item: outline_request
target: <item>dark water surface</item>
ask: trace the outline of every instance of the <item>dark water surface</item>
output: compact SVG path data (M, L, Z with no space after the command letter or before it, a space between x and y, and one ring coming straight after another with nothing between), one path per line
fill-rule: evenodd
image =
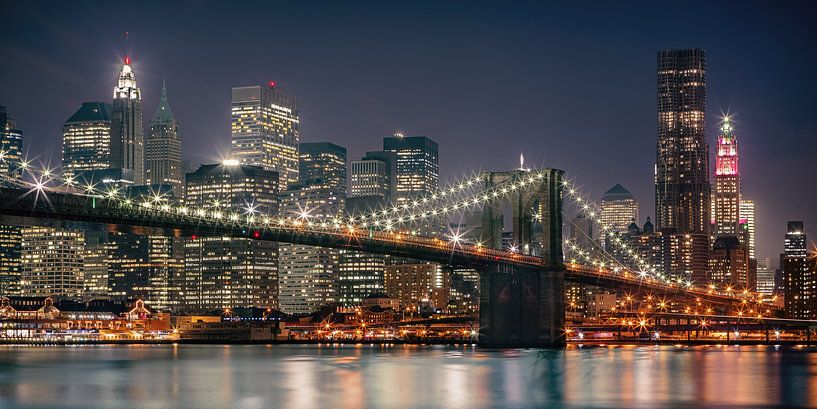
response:
M647 408L706 407L817 407L817 349L744 346L678 347L669 346L569 348L565 350L487 350L469 347L417 346L192 345L137 345L129 346L0 346L0 408L457 408L630 407Z

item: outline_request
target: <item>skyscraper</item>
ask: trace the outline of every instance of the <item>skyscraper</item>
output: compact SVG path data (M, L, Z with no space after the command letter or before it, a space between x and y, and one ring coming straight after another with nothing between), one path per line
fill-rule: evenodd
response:
M705 51L700 49L666 50L658 53L658 133L656 175L656 229L675 227L679 233L706 233L709 220L709 209L710 191L708 165L708 146L705 138L706 74Z
M347 187L347 152L345 148L329 142L317 142L315 143L299 143L299 180L304 181L316 179L321 179L323 183L341 193L344 200Z
M160 310L168 310L175 306L178 290L174 287L179 281L183 265L182 260L181 241L171 237L138 235L127 233L112 233L108 240L108 294L113 301L122 302L129 299L139 298L151 307Z
M21 296L55 296L73 299L80 299L83 292L83 268L84 236L81 231L60 229L49 227L26 227L21 229Z
M396 201L401 204L414 198L434 193L439 188L438 151L438 143L424 136L405 136L399 133L391 137L384 137L382 150L396 154Z
M184 269L177 285L180 289L178 309L188 311L211 311L217 309L241 307L261 307L278 308L278 245L274 242L238 237L205 237L194 236L184 240ZM186 188L185 203L190 206L202 207L215 211L222 209L242 209L260 214L276 214L278 207L278 191L279 175L273 171L265 170L258 166L240 165L231 160L223 164L203 165L196 172L186 174Z
M783 267L785 313L787 318L800 319L817 319L817 266L815 266L815 256L809 257L807 246L807 238L802 221L788 221L787 226L787 231L784 242Z
M350 188L347 200L347 211L352 215L379 209L396 202L396 172L397 156L394 152L377 151L368 152L361 160L351 162L350 169Z
M184 192L184 176L182 172L182 145L179 136L179 127L168 102L166 86L163 80L160 103L150 123L145 149L146 157L146 182L152 185L166 184L172 187L173 195L178 199L182 199Z
M274 171L279 174L281 191L285 190L288 183L298 182L299 160L298 154L300 113L298 100L277 88L273 81L266 86L249 86L232 88L232 132L231 155L242 164L260 166L266 170Z
M723 120L717 139L717 147L714 197L715 203L715 235L720 236L739 236L741 195L740 190L740 176L738 162L737 140L728 117Z
M79 172L92 170L107 169L111 167L111 104L100 102L85 102L64 124L62 130L63 139L62 158L63 173L68 177L75 177Z
M601 219L602 225L613 229L608 233L627 233L629 224L639 220L638 211L638 204L633 195L620 184L617 184L605 192L601 199L600 205L601 211Z
M14 120L7 112L5 106L0 106L0 176L10 176L18 178L22 175L22 169L19 167L22 161L23 147L23 132L17 128Z
M739 215L741 236L748 236L747 245L750 259L756 259L755 248L755 204L753 200L747 199L741 199L740 204L740 208Z
M705 138L706 70L705 51L700 49L666 50L658 52L657 76L658 132L655 176L656 198L656 229L670 246L662 265L679 269L664 272L672 276L682 276L698 281L707 279L709 241L708 230L710 219L710 195L708 146Z
M141 104L141 92L137 86L135 76L130 64L131 60L127 55L114 92L111 116L111 167L118 169L129 169L133 171L134 183L140 185L145 184L144 159L144 141Z

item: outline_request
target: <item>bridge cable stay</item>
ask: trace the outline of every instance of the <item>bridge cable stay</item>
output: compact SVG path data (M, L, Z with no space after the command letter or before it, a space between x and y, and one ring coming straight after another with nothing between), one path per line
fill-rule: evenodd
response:
M250 209L242 213L217 210L209 210L204 208L192 209L185 206L173 206L163 201L163 197L158 194L154 197L139 204L134 203L132 199L123 197L116 187L111 187L106 192L91 183L81 186L74 180L70 178L62 178L51 170L47 168L32 167L29 160L20 162L20 168L27 172L32 181L6 175L2 178L11 183L39 193L47 190L96 198L104 198L118 203L123 206L132 206L145 212L150 212L154 209L158 209L169 214L177 214L185 216L193 215L202 218L209 216L217 221L227 219L233 222L240 222L243 218L252 227L272 226L274 222L280 226L290 225L294 227L306 226L330 230L339 230L347 228L351 231L358 227L351 223L347 224L339 219L334 219L331 223L324 221L317 223L288 218L257 215ZM481 201L494 200L514 190L523 188L527 185L536 183L544 178L544 174L532 172L527 178L514 179L511 185L498 184L495 189L483 191L482 196L472 196L473 199L468 202L463 201L462 207L456 205L444 206L443 213L447 214L454 210L477 205ZM490 250L498 254L513 253L500 250ZM477 251L489 251L476 245ZM0 151L0 160L5 160L3 155ZM60 186L54 186L54 182L60 182Z

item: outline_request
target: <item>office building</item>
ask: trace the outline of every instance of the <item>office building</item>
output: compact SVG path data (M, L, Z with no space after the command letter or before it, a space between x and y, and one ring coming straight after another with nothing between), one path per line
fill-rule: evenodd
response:
M148 136L145 143L146 171L146 183L153 185L171 185L174 198L183 199L184 189L184 176L182 172L182 144L179 134L179 127L168 102L166 86L163 81L160 102L154 115L150 122Z
M237 237L192 236L184 239L184 268L176 286L180 290L178 310L193 312L203 312L240 307L278 308L278 245L274 242ZM186 174L186 190L185 205L217 212L221 209L238 209L259 214L277 215L279 173L256 166L241 165L231 160L224 164L202 165L196 172Z
M65 176L71 178L83 171L106 169L111 168L111 114L112 108L111 104L100 102L85 102L65 123L62 128L62 166Z
M345 306L359 305L367 296L384 292L384 281L385 261L384 256L348 250L339 250L337 285L337 301Z
M754 290L756 286L756 277L752 277L750 273L748 253L744 245L743 247L737 237L733 235L719 236L715 241L709 259L709 282L719 283L728 285L739 290L744 289Z
M740 190L740 176L738 160L737 142L733 127L728 117L723 120L717 138L716 167L715 178L714 205L715 236L739 236L741 195Z
M402 310L410 309L416 311L426 307L431 307L437 309L445 309L449 301L450 285L450 276L437 264L416 262L418 263L389 265L385 266L384 281L386 294L400 300L400 306Z
M21 231L21 296L54 296L71 299L80 299L83 292L83 268L84 236L81 231L61 229L50 227L23 227Z
M756 259L755 246L755 204L753 200L747 199L741 199L740 204L740 234L742 237L746 237L745 244L748 249L750 259Z
M337 145L329 142L319 142L315 143L299 143L299 180L305 181L317 179L321 179L323 183L341 193L344 200L347 187L347 157L346 148Z
M20 296L21 267L21 227L8 225L0 225L0 296Z
M23 132L16 128L16 124L12 116L8 114L6 107L0 105L0 176L10 176L18 178L22 175L22 170L20 167L23 157Z
M242 164L259 166L266 170L278 172L281 191L287 189L287 185L298 181L299 164L298 147L300 139L299 132L300 113L298 100L278 88L273 81L266 86L248 86L232 88L231 126L232 130L231 156Z
M618 233L627 233L629 224L638 220L638 204L633 195L620 184L617 184L605 192L601 199L600 205L601 211L601 221L602 225L607 227Z
M425 195L429 195L437 191L439 184L438 155L438 144L426 136L405 136L399 133L391 137L384 137L383 142L383 151L394 153L396 157L396 174L395 178L396 201L400 204Z
M130 299L141 299L153 308L162 311L170 310L176 306L179 290L176 286L180 279L183 266L181 240L170 237L137 235L128 233L112 233L108 239L108 296L115 302L123 302Z
M347 210L352 214L368 212L380 209L396 202L396 172L397 156L394 152L373 151L366 154L361 160L351 162L350 171L350 192L347 202Z
M772 297L775 293L775 271L771 267L769 257L757 259L757 285L756 287L757 291L767 297Z
M145 184L144 157L144 140L141 103L141 93L137 85L130 58L126 55L122 70L119 76L117 85L114 89L114 97L111 112L111 168L132 170L135 184L140 185Z
M87 301L95 299L108 298L108 274L109 276L107 233L90 230L85 230L85 247L83 255L83 300Z
M809 256L807 246L807 238L802 221L788 221L787 226L787 231L784 242L784 250L782 262L784 289L785 313L787 318L798 319L817 319L817 269L814 256Z

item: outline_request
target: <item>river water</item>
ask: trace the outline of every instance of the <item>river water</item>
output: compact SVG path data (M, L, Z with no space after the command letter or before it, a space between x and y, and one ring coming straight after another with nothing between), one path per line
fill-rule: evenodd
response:
M665 346L570 347L564 350L486 350L469 346L287 345L123 345L117 346L0 346L0 408L526 408L560 407L633 408L817 407L817 349L744 346L679 347Z

